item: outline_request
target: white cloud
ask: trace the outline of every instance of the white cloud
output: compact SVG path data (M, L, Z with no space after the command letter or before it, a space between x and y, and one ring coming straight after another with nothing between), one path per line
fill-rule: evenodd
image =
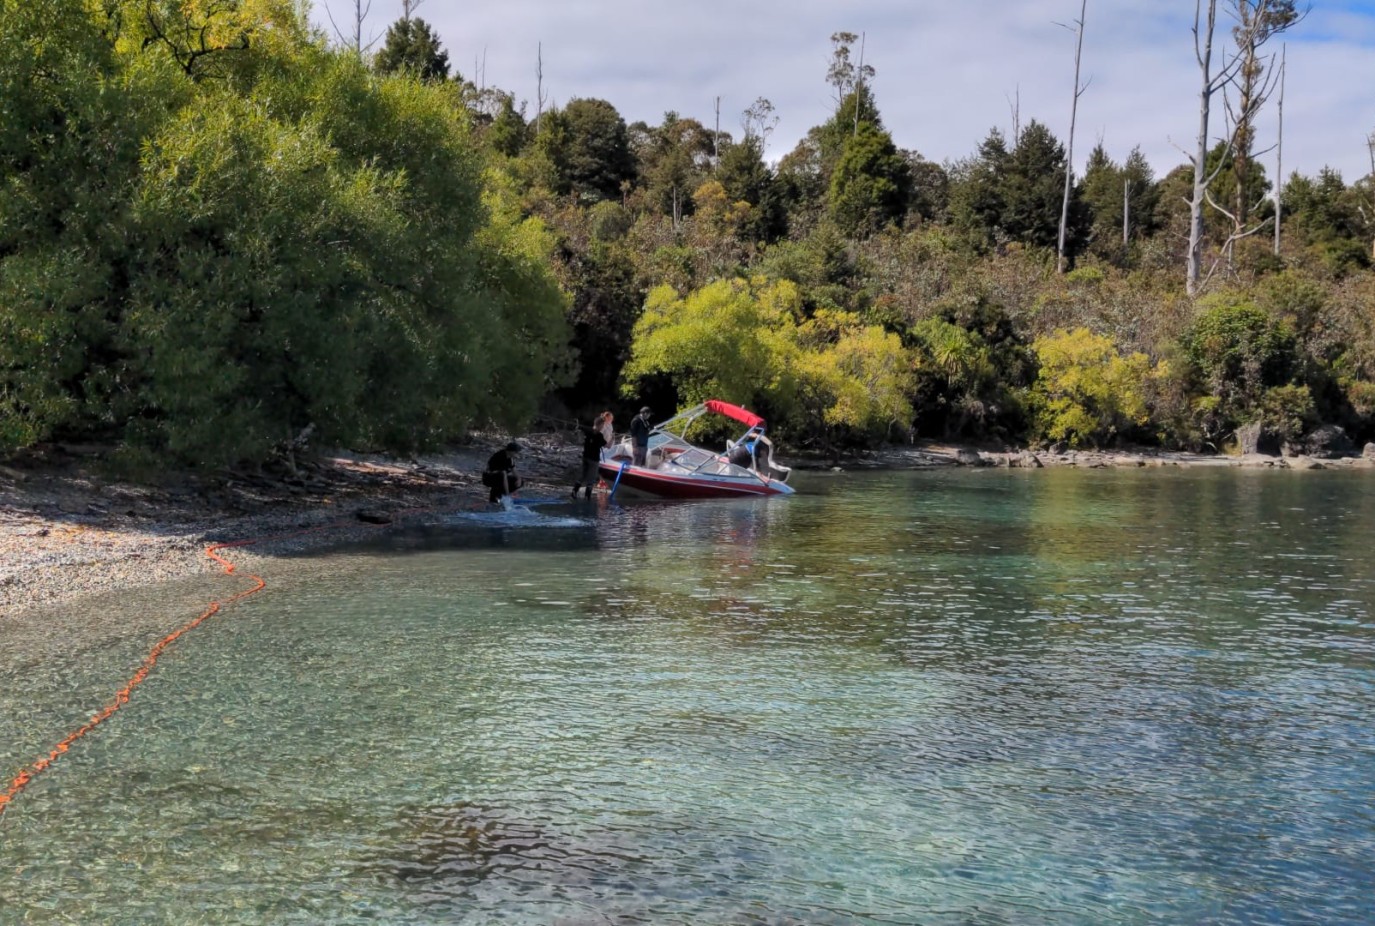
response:
M542 45L544 88L550 102L564 103L575 96L607 99L629 120L657 124L668 109L711 125L715 98L721 96L721 128L739 135L739 114L760 95L773 102L780 120L769 153L784 154L812 127L827 119L834 102L825 80L833 31L864 33L864 59L878 70L874 90L885 122L898 144L938 161L968 157L994 125L1010 135L1014 97L1023 124L1034 118L1067 140L1075 37L1065 26L1080 16L1077 0L697 0L509 0L481 5L459 0L422 0L417 15L434 25L459 72L511 91L534 110L537 56ZM1139 145L1159 177L1183 162L1197 132L1198 75L1191 32L1194 4L1188 0L1088 0L1082 76L1090 84L1080 100L1074 151L1079 165L1099 138L1118 161ZM1366 138L1375 128L1375 1L1326 0L1286 37L1288 69L1284 111L1284 170L1313 174L1326 165L1340 170L1349 183L1371 171ZM401 0L374 0L368 27L378 35L400 14ZM1274 144L1276 106L1273 98L1258 125L1260 147ZM352 16L353 0L332 0L336 22ZM316 0L314 20L328 30L323 0ZM1227 46L1230 22L1219 21L1218 45ZM1273 151L1263 159L1273 173Z

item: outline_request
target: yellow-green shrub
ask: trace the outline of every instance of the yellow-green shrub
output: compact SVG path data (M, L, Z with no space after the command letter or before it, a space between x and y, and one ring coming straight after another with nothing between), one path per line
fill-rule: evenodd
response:
M1154 371L1150 361L1142 352L1121 357L1110 340L1081 327L1039 338L1031 345L1040 363L1039 377L1032 389L1035 435L1043 440L1064 441L1071 446L1101 446L1149 421L1145 384Z

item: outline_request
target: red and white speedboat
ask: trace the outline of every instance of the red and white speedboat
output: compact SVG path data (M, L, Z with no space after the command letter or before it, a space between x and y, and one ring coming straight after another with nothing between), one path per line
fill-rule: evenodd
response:
M745 409L719 400L709 400L652 427L644 466L633 464L633 448L629 437L604 451L599 467L600 474L614 492L626 488L664 498L717 498L786 495L794 494L794 489L786 483L792 470L773 461L772 445L764 435L764 419ZM742 423L749 429L738 441L728 441L725 453L710 451L690 443L684 435L695 421L707 413L718 414Z

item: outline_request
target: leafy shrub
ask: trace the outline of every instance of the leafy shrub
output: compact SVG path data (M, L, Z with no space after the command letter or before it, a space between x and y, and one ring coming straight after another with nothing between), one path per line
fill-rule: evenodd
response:
M1307 385L1287 385L1269 388L1264 394L1259 407L1259 419L1266 429L1282 441L1295 441L1318 421L1313 398Z
M949 298L933 306L933 314L909 328L907 340L915 354L917 424L922 433L938 433L946 437L969 436L1019 440L1025 435L1024 389L1034 380L1036 359L1003 307L989 298Z
M830 450L883 438L893 426L905 432L911 423L912 359L898 336L873 325L864 325L852 313L824 312L805 323L799 331L804 349L798 354L796 371L800 420L790 423L793 433L820 440Z
M1139 352L1122 358L1110 340L1083 327L1037 339L1032 345L1040 365L1040 374L1032 391L1035 434L1043 440L1065 441L1072 446L1101 446L1147 423L1149 416L1144 385L1153 372L1149 359Z
M1204 310L1180 339L1185 352L1198 375L1203 389L1219 400L1214 410L1227 428L1247 418L1260 401L1266 389L1286 384L1294 373L1298 360L1294 336L1288 326L1277 320L1249 299L1235 294L1223 294L1205 301Z
M898 337L875 325L865 325L855 314L822 309L803 322L801 296L795 283L760 278L722 280L682 297L668 286L652 290L635 328L631 356L623 373L622 392L627 396L643 395L664 377L671 382L681 404L691 405L712 397L741 403L769 418L771 426L800 441L816 441L830 448L879 433L891 423L906 428L910 422L911 358Z
M120 438L154 456L207 465L261 457L311 424L320 443L408 450L458 436L476 422L516 423L565 372L564 301L549 270L549 237L484 182L482 160L457 88L373 75L353 56L316 43L297 5L285 0L220 3L92 4L74 0L0 0L0 99L13 118L0 121L0 445L16 446L51 437ZM118 19L121 5L140 14Z
M795 350L801 302L797 287L792 282L759 279L718 281L683 297L671 287L660 286L649 293L642 315L634 327L631 355L622 373L622 393L631 398L643 392L643 381L659 374L666 374L673 380L680 402L691 405L712 397L737 402L756 409L790 407L793 399L790 366Z
M1342 392L1350 410L1346 426L1353 440L1362 441L1375 438L1375 383L1364 380L1345 378L1341 382Z
M1100 267L1090 265L1077 267L1066 274L1064 279L1068 283L1082 285L1094 285L1103 283L1106 278L1104 272Z

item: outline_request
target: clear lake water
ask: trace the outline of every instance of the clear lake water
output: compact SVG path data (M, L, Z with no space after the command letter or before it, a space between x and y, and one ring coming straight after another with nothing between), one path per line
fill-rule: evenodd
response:
M0 924L959 924L1375 924L1375 481L1369 473L1226 470L934 470L862 473L798 472L794 498L722 502L579 502L476 517L432 516L359 545L269 560L266 591L227 608L177 643L122 710L33 781L0 818ZM244 583L210 576L0 621L0 786L106 702L158 638Z

